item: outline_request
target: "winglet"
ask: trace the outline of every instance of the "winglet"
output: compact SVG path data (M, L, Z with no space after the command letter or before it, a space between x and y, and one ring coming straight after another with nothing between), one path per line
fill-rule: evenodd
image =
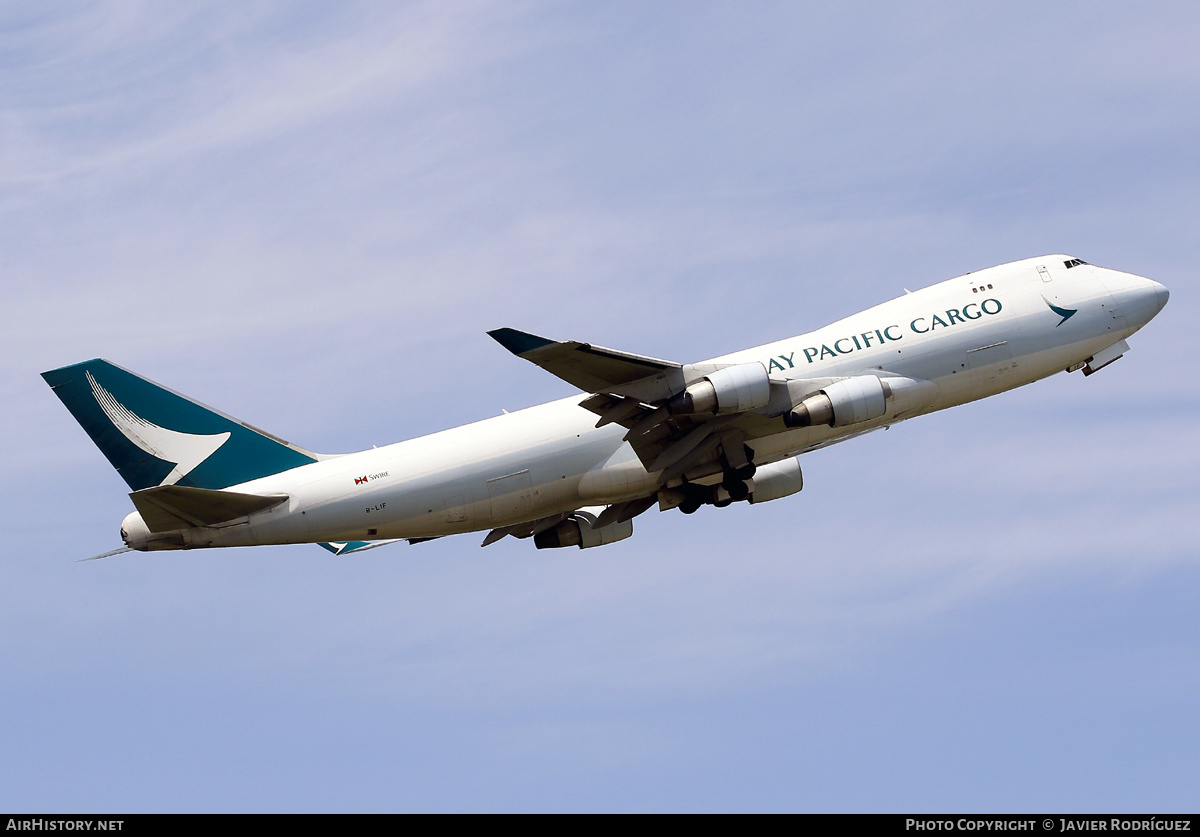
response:
M555 342L541 337L510 328L499 328L486 333L512 353L519 356L536 349L553 344Z

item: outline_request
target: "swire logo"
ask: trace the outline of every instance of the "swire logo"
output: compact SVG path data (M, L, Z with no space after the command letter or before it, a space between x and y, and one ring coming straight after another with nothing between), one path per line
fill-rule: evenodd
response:
M358 485L363 484L368 482L368 477L364 476L359 478L355 478L355 484Z

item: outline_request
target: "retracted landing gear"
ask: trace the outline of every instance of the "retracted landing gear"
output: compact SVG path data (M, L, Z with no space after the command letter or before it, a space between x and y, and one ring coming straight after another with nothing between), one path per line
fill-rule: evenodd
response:
M752 460L753 450L747 446L740 444L722 451L721 460L723 475L721 482L715 486L687 483L680 488L687 495L678 506L684 514L693 514L701 505L709 504L722 508L736 502L747 500L753 490L751 481L758 468Z
M722 459L724 473L721 485L729 499L719 498L713 501L715 506L722 507L730 503L746 500L752 490L747 481L753 478L757 468L751 457L755 452L745 444L726 448L723 452Z

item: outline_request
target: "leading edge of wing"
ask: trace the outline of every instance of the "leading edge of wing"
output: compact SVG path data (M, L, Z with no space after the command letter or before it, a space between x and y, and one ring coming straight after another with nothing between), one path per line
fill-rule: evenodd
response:
M612 393L649 402L669 397L682 389L684 384L683 366L678 363L573 341L558 342L510 328L501 328L487 332L491 337L515 355L529 361L584 391L592 393Z

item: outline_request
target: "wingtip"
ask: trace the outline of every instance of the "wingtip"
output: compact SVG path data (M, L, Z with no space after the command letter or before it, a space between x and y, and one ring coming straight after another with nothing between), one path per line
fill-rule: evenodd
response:
M486 332L490 336L513 354L520 355L548 345L552 345L555 341L510 328L500 328Z

